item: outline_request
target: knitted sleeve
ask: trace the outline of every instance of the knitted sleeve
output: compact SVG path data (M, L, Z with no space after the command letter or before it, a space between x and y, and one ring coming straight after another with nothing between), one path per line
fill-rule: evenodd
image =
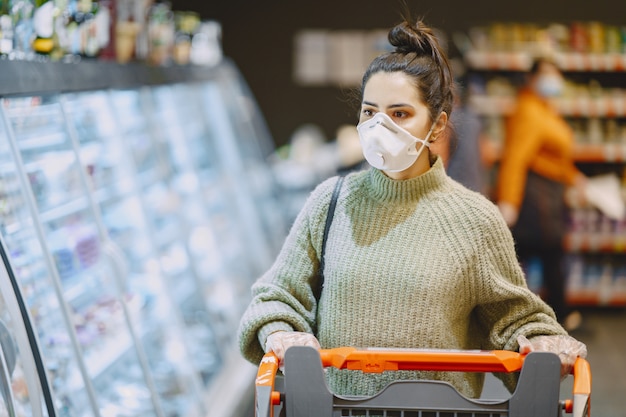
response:
M484 349L501 349L518 351L517 335L528 336L566 334L565 330L559 325L551 308L527 287L524 275L516 256L513 239L509 230L495 209L481 222L478 243L476 279L477 306L475 310L485 341Z
M320 184L310 195L296 219L273 265L251 288L252 300L241 318L238 333L239 346L243 356L252 363L258 364L264 353L264 342L269 334L279 330L309 332L315 332L317 303L313 290L318 283L319 252L323 234L323 228L335 179L330 179Z

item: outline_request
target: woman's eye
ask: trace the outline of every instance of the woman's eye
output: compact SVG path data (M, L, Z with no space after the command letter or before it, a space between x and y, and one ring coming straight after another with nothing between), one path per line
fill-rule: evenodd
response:
M403 118L407 116L407 113L403 111L396 111L393 113L393 117L396 118Z
M375 113L372 110L368 109L363 109L362 111L362 115L367 116L368 116L368 117L373 115Z

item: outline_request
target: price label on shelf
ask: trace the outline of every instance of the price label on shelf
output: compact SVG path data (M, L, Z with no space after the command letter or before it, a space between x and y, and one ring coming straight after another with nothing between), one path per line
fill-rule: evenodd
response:
M607 162L614 162L618 161L623 160L624 156L624 150L622 144L611 143L607 143L609 144L604 145L604 157Z
M620 54L615 58L616 66L615 71L626 71L626 54Z
M588 54L587 57L588 68L592 71L604 71L606 67L605 64L604 54Z
M618 161L626 161L626 143L614 143L613 146L615 147L616 157Z
M589 251L593 252L597 252L601 250L602 246L602 239L600 235L596 233L590 233L589 235L588 233L587 246Z
M584 55L580 53L572 53L569 57L568 69L570 70L581 71L585 70L586 62Z
M626 237L617 235L614 239L613 246L614 251L620 253L626 252Z
M626 115L625 108L626 96L623 94L615 94L609 99L611 104L611 112L613 117L623 117Z
M618 67L618 62L619 54L612 53L608 53L604 55L605 61L605 70L608 71L616 71Z
M583 249L583 245L584 239L582 233L574 232L570 232L566 237L565 241L565 245L568 251L573 252L578 252Z

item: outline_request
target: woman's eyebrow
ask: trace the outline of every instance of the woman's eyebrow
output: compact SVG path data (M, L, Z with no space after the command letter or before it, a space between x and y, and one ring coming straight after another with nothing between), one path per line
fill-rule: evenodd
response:
M392 108L413 107L412 105L403 103L399 103L388 106L388 108ZM362 104L374 107L378 107L379 106L375 103L366 101L363 101Z

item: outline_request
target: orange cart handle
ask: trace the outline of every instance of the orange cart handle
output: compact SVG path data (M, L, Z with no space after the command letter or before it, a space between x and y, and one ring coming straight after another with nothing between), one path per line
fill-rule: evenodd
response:
M592 382L591 374L590 365L584 358L578 357L572 370L572 373L574 377L573 394L591 395L591 380Z
M255 381L255 407L256 409L255 416L262 416L273 417L273 406L280 404L281 400L280 396L280 392L274 390L275 384L275 379L279 366L279 358L272 352L268 352L263 357L257 371L257 375ZM261 412L258 410L264 410Z
M480 372L515 372L522 368L524 356L516 352L501 350L486 351L480 350L425 350L369 348L359 349L348 347L320 350L323 367L331 366L339 369L360 370L367 373L377 373L385 371L413 370Z
M572 413L575 417L590 416L590 406L591 384L592 380L591 375L590 365L585 359L578 357L572 370L574 380L572 392L573 398L565 401L565 406L564 408L567 413Z
M334 367L340 369L358 370L369 373L379 373L385 371L412 370L453 371L470 372L515 372L521 370L526 355L511 351L501 350L422 350L371 348L359 349L351 347L332 348L319 350L323 367ZM578 357L571 372L574 378L573 393L574 399L566 401L566 411L571 413L576 408L574 404L583 401L588 402L591 392L591 373L589 364L585 359ZM280 393L274 390L274 380L279 364L279 360L273 352L268 352L263 358L259 367L256 379L256 387L267 387L271 393L265 400L270 402L270 416L273 415L271 407L280 403Z

